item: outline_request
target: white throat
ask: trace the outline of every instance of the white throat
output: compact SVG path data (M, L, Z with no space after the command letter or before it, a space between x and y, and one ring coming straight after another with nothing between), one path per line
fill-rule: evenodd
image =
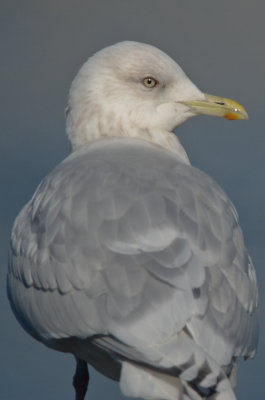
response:
M120 137L124 137L141 139L157 145L174 152L185 163L190 164L187 154L176 135L174 133L155 129L145 128L144 129L137 126L138 124L128 123L128 119L123 124L123 118L114 118L114 116L105 118L97 111L94 115L90 107L89 112L82 111L78 116L70 112L67 118L67 134L72 146L73 152L88 143L97 140L109 138L110 139ZM84 116L84 113L91 114Z

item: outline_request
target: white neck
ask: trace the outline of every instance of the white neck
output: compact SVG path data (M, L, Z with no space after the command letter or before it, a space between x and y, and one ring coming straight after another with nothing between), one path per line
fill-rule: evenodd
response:
M163 147L175 153L185 163L190 164L187 154L176 135L172 132L139 126L135 123L135 119L131 120L126 116L117 113L113 113L105 118L105 113L101 113L99 107L96 111L90 107L86 107L82 113L82 110L77 110L80 112L70 112L67 118L67 133L72 146L72 150L74 151L86 144L95 140L105 139L108 138L127 137L141 139Z

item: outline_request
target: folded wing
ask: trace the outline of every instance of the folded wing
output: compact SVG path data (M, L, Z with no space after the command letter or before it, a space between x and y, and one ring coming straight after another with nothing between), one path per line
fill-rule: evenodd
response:
M246 357L254 355L257 338L257 324L256 320L257 292L255 273L250 259L245 249L242 234L234 207L219 186L204 173L179 161L174 154L138 140L113 139L94 143L68 157L41 183L34 196L17 218L12 233L8 282L9 298L17 317L29 333L49 345L52 341L70 338L91 339L94 345L119 360L127 360L154 366L158 369L176 371L188 380L200 378L200 384L208 387L217 383L221 367L231 368L233 357L241 355Z

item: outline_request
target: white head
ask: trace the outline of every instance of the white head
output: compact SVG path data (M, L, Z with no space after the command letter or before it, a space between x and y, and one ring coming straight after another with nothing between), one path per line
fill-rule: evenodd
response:
M67 133L74 150L90 141L104 137L136 137L155 142L163 146L171 148L179 145L172 133L174 129L188 118L198 113L210 113L205 104L214 103L216 108L217 101L213 102L192 83L176 62L160 50L150 45L134 42L121 42L98 52L83 65L73 82L70 90L67 123ZM212 106L210 114L217 115L216 110L212 111Z

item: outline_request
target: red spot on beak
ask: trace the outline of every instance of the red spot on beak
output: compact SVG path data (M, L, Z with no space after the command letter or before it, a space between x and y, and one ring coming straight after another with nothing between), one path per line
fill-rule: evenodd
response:
M238 115L235 113L228 113L224 115L224 118L228 120L234 120L239 119Z

